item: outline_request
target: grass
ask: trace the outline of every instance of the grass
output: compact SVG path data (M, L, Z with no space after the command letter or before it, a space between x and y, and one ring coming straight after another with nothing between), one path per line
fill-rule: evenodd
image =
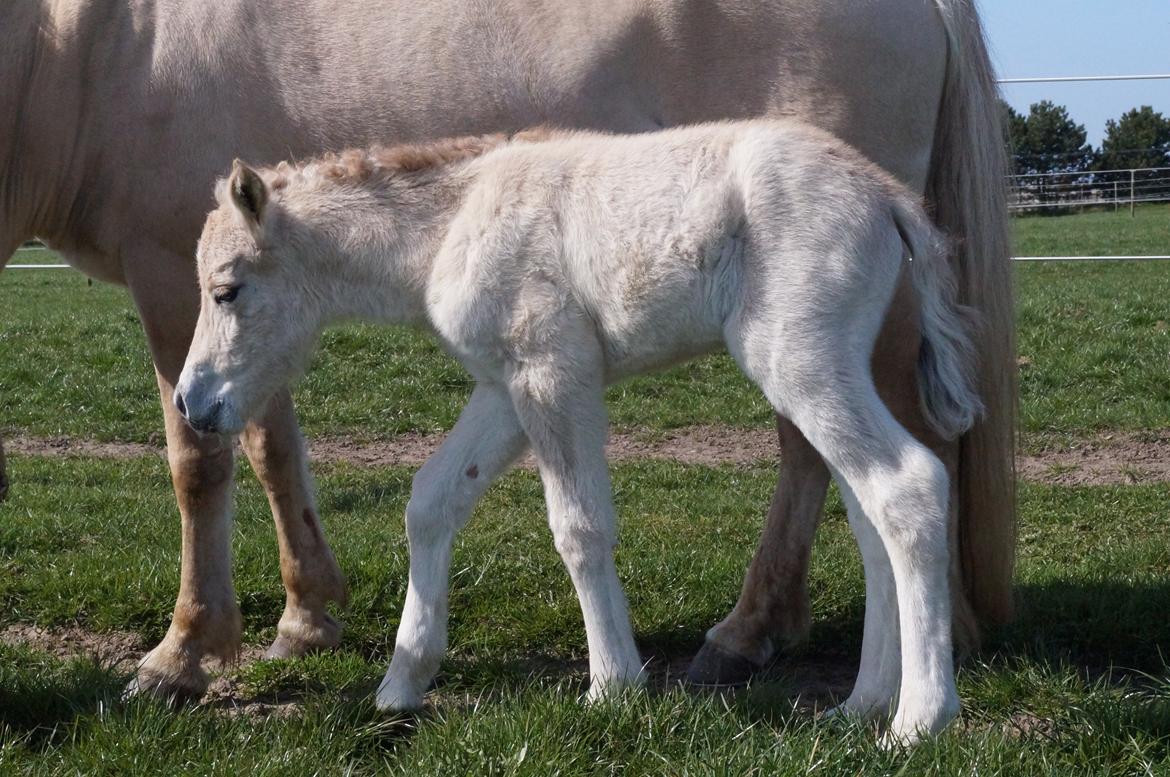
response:
M120 674L87 660L62 661L22 648L0 648L0 773L244 773L589 774L802 774L810 763L826 774L866 773L1059 773L1130 774L1147 764L1170 769L1170 672L1158 647L1170 644L1169 530L1162 487L1064 489L1030 486L1023 489L1020 586L1023 612L1018 624L990 637L988 651L959 674L965 717L950 733L911 754L878 752L871 731L829 726L794 705L798 679L830 668L846 676L855 669L864 603L860 571L839 503L833 499L817 542L811 586L815 623L809 644L783 658L767 681L727 699L659 688L597 708L581 707L586 655L579 610L544 523L538 478L515 472L492 490L458 543L453 564L451 650L427 714L398 718L376 714L369 699L388 658L406 580L406 551L401 519L411 473L404 469L362 470L335 465L318 472L323 516L352 591L342 652L299 661L243 666L233 678L242 702L298 702L291 715L231 716L214 705L174 712L150 703L119 703ZM3 510L0 538L0 623L77 624L92 630L133 629L152 642L162 636L177 584L178 540L163 461L151 458L121 462L17 457L23 484ZM628 592L639 646L657 669L697 648L704 630L730 608L757 534L774 477L768 469L700 468L660 462L615 466L616 492L623 523L617 563ZM251 478L242 478L234 539L236 582L251 644L266 643L282 607L272 530L262 494Z
M1170 386L1165 369L1132 370L1132 364L1162 365L1170 343L1165 300L1170 298L1170 263L1028 265L1018 268L1020 352L1026 359L1022 372L1022 422L1025 432L1075 434L1102 429L1143 429L1164 427L1170 417ZM123 290L100 284L89 286L80 275L66 271L11 271L0 275L0 296L6 307L0 334L0 398L0 431L38 436L64 435L104 440L161 441L161 411L142 331ZM307 432L378 439L408 431L437 431L451 427L471 387L467 375L428 338L403 329L351 326L327 331L313 369L297 390L298 413ZM610 416L616 426L666 429L700 422L745 427L771 424L770 410L756 389L743 378L727 356L720 354L663 373L622 383L609 391ZM1020 253L1160 253L1170 244L1170 221L1165 206L1140 208L1137 219L1111 213L1018 219L1016 229ZM21 254L22 261L38 261L37 255Z
M1170 242L1170 207L1162 204L1138 206L1132 218L1127 207L1117 211L1104 210L1057 216L1026 216L1013 219L1016 254L1020 256L1065 256L1166 255Z
M450 650L429 710L417 716L380 716L369 701L388 659L404 593L407 559L401 518L412 472L333 465L318 470L322 516L352 590L342 651L298 661L244 665L231 674L240 703L295 703L288 714L237 714L214 704L174 711L149 702L120 702L120 671L84 658L63 660L26 648L0 646L0 773L7 774L764 774L1170 774L1170 620L1170 531L1163 485L1068 488L1022 485L1018 622L992 635L959 675L964 716L941 737L911 752L882 752L868 729L824 723L796 704L795 693L854 670L860 638L864 593L856 553L835 497L817 541L811 580L815 625L808 644L783 656L762 683L728 697L686 693L662 684L602 706L581 705L587 659L579 608L545 525L538 477L515 472L490 491L454 550ZM92 631L133 630L151 644L164 634L178 584L178 531L165 463L156 457L118 461L15 456L9 464L20 484L0 510L0 624L76 625ZM1166 360L1170 263L1113 265L1031 265L1018 268L1023 426L1033 435L1166 427L1170 412ZM0 424L6 432L160 442L158 401L141 332L124 292L61 270L0 274ZM769 468L706 468L645 461L613 467L622 534L617 556L640 647L658 676L697 649L704 631L732 607L775 479ZM309 433L377 437L449 427L469 387L463 372L423 337L395 330L348 326L328 333L315 368L298 390L298 409ZM661 429L698 422L751 426L770 423L768 409L722 356L612 389L609 404L616 424ZM250 645L269 641L283 605L271 518L254 478L240 478L234 534L235 580ZM1168 218L1164 206L1125 213L1018 220L1018 253L1165 253Z

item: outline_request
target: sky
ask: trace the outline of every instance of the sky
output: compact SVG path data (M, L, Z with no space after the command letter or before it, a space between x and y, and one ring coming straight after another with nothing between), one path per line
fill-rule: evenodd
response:
M999 77L1097 76L1102 75L1170 74L1170 0L977 0ZM1170 80L1120 82L1002 85L1005 99L1018 111L1026 114L1030 104L1046 99L1067 107L1072 120L1085 126L1090 144L1099 146L1105 130L1105 121L1141 105L1150 105L1165 116L1170 116Z

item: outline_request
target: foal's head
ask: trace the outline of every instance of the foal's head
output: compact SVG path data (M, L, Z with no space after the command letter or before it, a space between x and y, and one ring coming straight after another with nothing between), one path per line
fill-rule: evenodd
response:
M367 312L343 270L353 268L346 258L374 244L381 247L388 260L416 237L420 221L409 214L432 207L436 197L420 184L443 180L454 167L508 142L535 143L559 136L559 131L537 127L510 137L500 134L455 138L423 144L354 150L326 155L297 166L283 164L258 173L237 160L229 177L216 187L218 206L207 218L196 255L202 304L194 337L173 399L177 408L196 430L227 434L241 432L244 422L263 409L269 397L304 368L319 330L334 317Z
M310 264L305 260L323 249L322 236L275 196L274 187L283 189L282 170L257 172L236 160L229 178L217 185L218 207L208 215L198 246L197 267L202 306L188 356L173 397L176 407L195 430L228 434L240 432L248 419L260 412L271 395L290 380L306 363L322 321L322 296L308 283Z

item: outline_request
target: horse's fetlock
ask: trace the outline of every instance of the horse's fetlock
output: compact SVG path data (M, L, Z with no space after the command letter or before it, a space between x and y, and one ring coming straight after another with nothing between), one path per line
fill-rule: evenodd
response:
M242 640L242 612L234 601L229 604L212 604L180 599L176 604L168 637L186 645L198 645L197 652L223 656L237 653Z

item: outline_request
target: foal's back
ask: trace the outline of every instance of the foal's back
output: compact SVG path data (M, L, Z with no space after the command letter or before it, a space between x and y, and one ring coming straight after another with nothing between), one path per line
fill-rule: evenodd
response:
M807 264L809 251L829 247L832 242L859 238L858 229L870 226L890 197L908 197L899 185L847 145L818 130L796 122L756 121L709 124L639 135L618 136L584 132L564 132L504 146L471 163L467 171L474 179L439 261L459 265L459 276L479 290L490 288L522 310L562 303L577 307L597 325L611 380L722 347L725 322L750 299L789 280L803 284L814 270L785 262L786 249L802 247L793 261Z

